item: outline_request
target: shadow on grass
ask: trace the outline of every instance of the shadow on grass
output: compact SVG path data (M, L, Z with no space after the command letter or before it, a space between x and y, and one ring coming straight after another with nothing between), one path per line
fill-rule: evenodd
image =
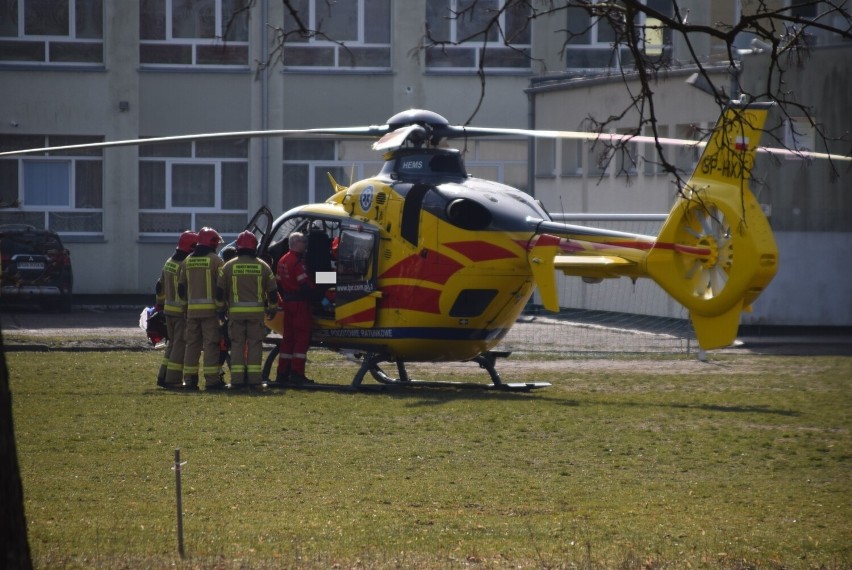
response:
M262 391L237 390L193 391L167 390L153 388L147 393L183 397L262 398L273 397L285 397L296 392L319 392L334 393L347 396L387 396L400 400L410 400L409 406L434 406L457 401L507 401L537 403L545 402L564 407L579 407L585 405L581 400L549 396L537 390L531 391L496 389L486 384L478 385L466 384L462 387L450 385L417 385L407 386L399 385L367 384L355 389L349 384L317 384L282 388L268 388ZM596 401L587 405L627 408L631 407L664 408L746 414L765 414L789 417L798 417L802 414L796 410L772 408L766 405L733 405L685 403L658 403L623 401Z

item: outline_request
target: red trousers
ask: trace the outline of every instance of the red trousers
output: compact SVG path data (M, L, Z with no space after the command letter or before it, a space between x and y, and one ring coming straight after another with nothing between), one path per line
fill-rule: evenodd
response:
M283 301L284 323L282 338L279 349L279 356L277 372L280 374L297 373L304 376L306 357L311 338L312 318L308 301Z

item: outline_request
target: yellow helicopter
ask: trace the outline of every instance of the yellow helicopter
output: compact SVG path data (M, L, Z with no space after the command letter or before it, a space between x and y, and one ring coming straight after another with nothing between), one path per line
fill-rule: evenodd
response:
M296 207L276 218L263 206L247 226L258 238L258 253L274 264L286 251L288 234L297 230L308 236L306 262L324 296L313 307L312 345L360 356L360 366L350 385L358 389L368 373L381 384L412 386L426 384L410 378L404 365L409 362L475 361L489 373L492 383L478 387L530 390L548 383L504 383L496 370L496 359L509 354L494 350L516 321L537 287L546 310L559 311L555 272L595 280L620 277L652 279L688 310L699 346L706 351L733 343L741 317L775 276L779 256L770 226L748 185L757 152L849 161L850 157L757 146L771 103L728 104L706 143L624 135L452 126L440 114L418 109L398 113L379 126L320 129L220 133L86 144L0 153L0 156L53 150L150 144L179 140L318 135L375 137L374 149L384 154L385 163L379 174L344 187L330 177L334 194L324 202ZM461 152L444 144L451 139L498 135L514 135L703 146L703 152L689 180L683 186L657 237L554 222L539 202L523 191L468 175ZM278 354L275 347L266 358L263 375L267 379ZM280 334L286 314L279 314L266 325ZM392 378L380 368L384 362L395 363L400 377Z
M555 272L592 279L623 277L652 279L688 310L701 349L725 347L735 340L741 311L747 310L776 274L778 253L769 223L747 185L768 105L729 106L717 124L692 175L677 200L657 237L552 222L541 204L523 191L468 175L460 152L443 145L445 139L493 134L567 135L556 133L451 126L442 116L426 110L410 110L392 116L384 126L321 132L337 134L380 136L373 148L384 153L385 165L376 176L343 187L330 177L335 192L326 202L296 207L274 220L268 209L262 208L248 226L259 239L258 252L274 263L286 252L288 234L298 230L308 237L306 264L329 301L314 306L312 344L361 355L361 365L351 384L358 388L368 372L382 384L417 385L406 372L405 362L474 361L489 373L494 388L526 390L550 385L546 383L504 383L495 369L496 358L508 354L492 351L517 320L537 286L546 310L559 311ZM384 362L396 363L400 377L392 379L379 365ZM264 377L268 378L278 352L274 348L265 361ZM286 315L279 315L266 326L281 333ZM566 136L593 137L575 132Z

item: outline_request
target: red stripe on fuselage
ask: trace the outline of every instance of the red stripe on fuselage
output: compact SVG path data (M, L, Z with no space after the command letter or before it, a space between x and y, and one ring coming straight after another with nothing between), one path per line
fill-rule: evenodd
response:
M376 317L376 307L371 308L357 313L338 321L339 324L347 325L350 324L370 322L374 322Z
M440 314L439 303L441 291L439 290L417 286L401 285L387 285L382 287L382 297L379 302L382 309L400 309L417 311L434 314Z
M458 242L446 243L445 246L460 253L472 261L487 261L516 258L516 254L502 247L483 241L468 241L464 242Z
M464 266L447 256L432 250L423 250L422 254L410 256L391 267L380 276L381 279L400 278L422 280L442 285L446 283L451 276L464 267Z

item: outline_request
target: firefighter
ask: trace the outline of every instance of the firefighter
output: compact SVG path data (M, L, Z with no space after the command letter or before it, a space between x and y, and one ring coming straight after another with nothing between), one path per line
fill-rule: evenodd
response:
M156 284L156 310L164 312L168 339L157 379L157 385L166 388L177 388L182 386L183 371L185 348L185 318L183 308L177 295L179 270L184 260L195 248L198 237L197 233L190 231L185 231L179 238L175 251L166 261Z
M223 264L222 260L215 251L222 239L214 228L204 227L198 233L198 240L195 250L184 261L180 269L178 281L178 295L185 309L186 323L186 345L183 370L183 384L186 389L197 390L199 379L199 356L203 351L203 374L205 381L205 389L211 390L223 389L226 385L221 376L221 366L219 360L220 324L218 316L222 305L215 299L215 289L219 271Z
M281 307L284 312L284 324L280 346L276 380L276 384L313 384L314 382L305 376L305 368L307 352L310 343L312 322L310 303L315 286L308 273L303 257L307 246L307 239L302 233L294 232L289 237L289 250L278 262L276 276L281 299Z
M267 264L256 256L257 239L253 233L246 230L239 235L236 241L236 257L225 263L219 271L217 283L217 297L227 310L227 319L231 345L231 389L240 388L247 385L252 390L262 387L262 343L265 333L264 316L274 317L278 302L277 284L271 269ZM226 316L223 309L218 317L224 321Z

